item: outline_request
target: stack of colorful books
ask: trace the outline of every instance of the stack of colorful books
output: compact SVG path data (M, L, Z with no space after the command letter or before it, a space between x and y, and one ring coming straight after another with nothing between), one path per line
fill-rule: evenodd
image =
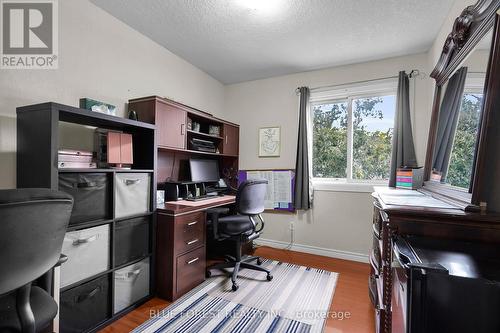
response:
M404 189L417 189L422 187L423 181L423 168L398 168L396 172L396 187Z

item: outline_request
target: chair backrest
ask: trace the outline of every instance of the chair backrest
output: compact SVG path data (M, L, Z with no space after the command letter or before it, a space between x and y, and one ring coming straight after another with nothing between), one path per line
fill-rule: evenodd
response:
M63 192L47 189L17 189L15 190L0 190L0 295L13 291L35 280L47 272L56 264L59 259L63 242L73 205L73 197Z
M239 214L252 216L260 214L264 211L264 201L267 188L268 181L263 179L249 180L242 182L238 188L236 199L236 204L237 210Z

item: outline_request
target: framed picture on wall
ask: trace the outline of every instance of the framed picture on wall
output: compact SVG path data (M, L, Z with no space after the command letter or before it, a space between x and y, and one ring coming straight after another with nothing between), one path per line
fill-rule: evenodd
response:
M280 157L280 144L281 146L280 139L280 127L265 127L263 128L259 128L259 157Z

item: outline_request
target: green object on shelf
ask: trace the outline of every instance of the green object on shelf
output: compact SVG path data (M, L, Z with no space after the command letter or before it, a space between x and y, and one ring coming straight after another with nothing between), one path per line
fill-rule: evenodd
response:
M81 98L80 101L80 108L81 108L93 111L116 116L116 106L99 101L88 98Z

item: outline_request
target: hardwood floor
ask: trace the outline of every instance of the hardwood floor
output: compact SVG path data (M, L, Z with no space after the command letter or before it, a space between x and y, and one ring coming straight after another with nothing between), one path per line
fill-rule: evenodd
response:
M367 281L369 273L369 265L361 263L308 254L265 247L259 247L255 254L267 258L323 269L340 273L330 310L333 315L327 321L324 333L360 332L367 333L374 332L374 313L368 295ZM159 298L155 298L128 314L99 332L104 333L123 333L128 332L140 324L149 319L151 310L160 310L171 304ZM344 318L340 319L341 314Z

